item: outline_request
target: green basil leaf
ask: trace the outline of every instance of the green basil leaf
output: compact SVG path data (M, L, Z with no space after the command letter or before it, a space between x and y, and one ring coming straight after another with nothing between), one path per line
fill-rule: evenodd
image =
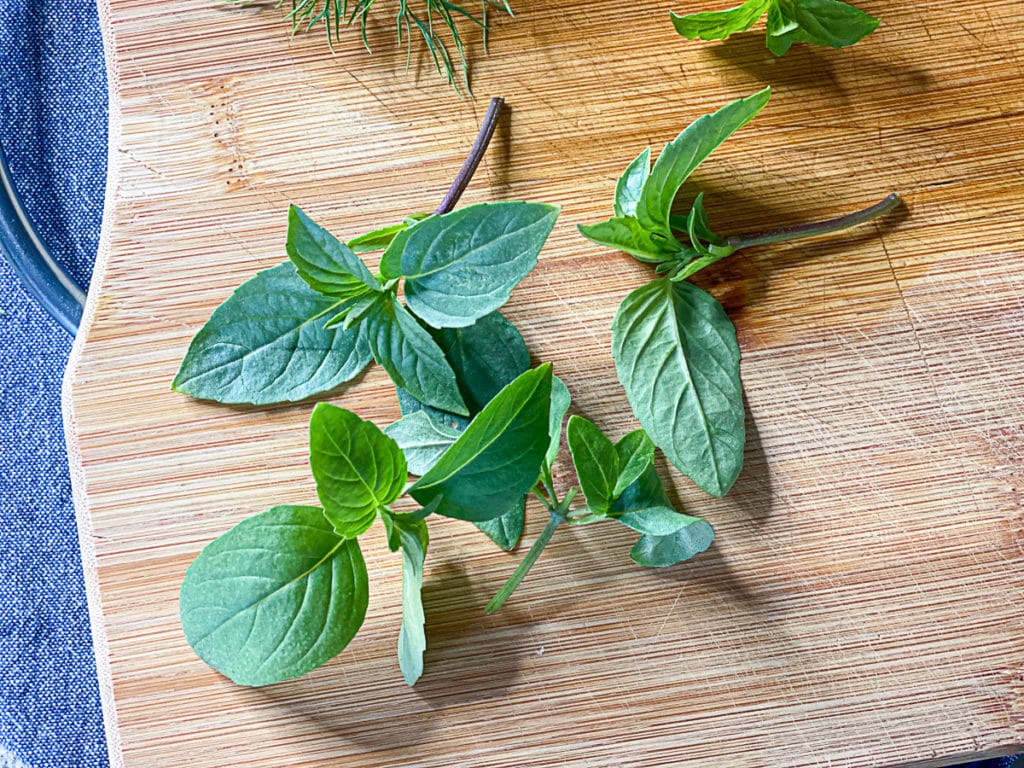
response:
M258 405L297 401L332 389L358 375L372 359L366 340L359 330L324 329L324 320L344 302L322 296L300 279L293 264L288 262L259 273L239 287L229 299L216 309L210 319L193 339L172 385L174 390L193 397L227 403L246 403Z
M379 430L375 424L361 419L351 412L326 403L320 403L314 408L309 425L310 465L324 513L340 535L353 539L370 527L378 512L399 497L407 481L407 466L405 457L396 442Z
M425 630L425 618L422 600L423 570L429 538L426 522L407 515L386 515L389 538L389 546L392 551L402 550L402 623L399 635L398 648L399 665L406 683L412 687L423 673L423 655L427 645Z
M381 272L387 278L405 277L405 298L409 308L430 325L437 327L463 327L496 310L507 301L513 289L534 267L540 252L558 217L559 209L553 206L528 203L494 203L471 206L445 215L432 217L407 230L393 240L381 260Z
M643 227L637 219L631 216L613 218L604 222L592 225L579 225L578 230L586 238L600 245L622 251L641 261L649 263L660 263L670 259L684 258L688 249L677 241L674 237L667 239L660 235L651 233Z
M242 522L207 546L187 570L180 594L181 622L187 641L203 661L240 685L261 686L303 675L341 653L363 623L368 603L368 574L357 540L339 537L319 508L280 505Z
M742 467L745 433L742 391L739 375L739 351L733 326L721 305L714 298L689 282L674 283L662 277L634 291L622 303L613 324L613 355L619 377L635 415L650 437L674 465L712 496L722 497L734 483Z
M709 548L714 540L714 529L704 519L685 516L679 517L686 517L688 523L674 533L664 536L642 535L631 551L630 555L634 562L645 567L668 567L689 559Z
M550 468L556 460L561 444L561 440L565 416L571 404L571 394L562 380L552 376L551 399L549 414L549 436L550 440L545 459L546 465Z
M528 369L530 362L529 353L519 330L498 311L484 316L469 326L458 328L427 329L443 352L456 376L460 392L471 414L477 414L505 386Z
M798 23L786 17L775 1L769 6L767 21L767 48L776 56L784 56L795 41L795 32L798 28Z
M381 290L380 285L363 263L349 248L307 216L299 207L292 205L289 209L289 219L286 243L286 252L300 275L313 289L326 296L349 298Z
M436 464L409 489L409 493L422 505L430 504L437 496L442 497L436 512L445 516L472 521L486 520L508 513L536 483L542 461L549 444L548 425L551 385L551 366L545 364L520 376L507 386L476 416L462 435L441 457Z
M620 218L635 215L642 188L650 172L650 147L643 150L640 154L627 168L618 181L616 187L614 206L615 217Z
M385 369L397 387L401 387L425 404L457 414L468 415L468 410L460 394L454 372L436 342L410 313L401 305L393 294L385 292L359 320L374 358Z
M473 523L480 531L484 533L498 546L505 551L512 551L518 543L524 530L526 496L519 499L518 504L501 516L489 520L477 521Z
M614 446L618 460L619 474L613 489L613 498L618 499L625 490L630 486L654 463L654 444L642 428L626 435Z
M749 97L737 100L712 114L701 117L688 127L662 151L643 187L637 207L637 218L641 226L650 232L659 234L674 241L670 220L672 204L681 186L695 169L722 143L752 119L768 102L771 92L769 87Z
M581 489L587 501L588 508L598 514L606 512L615 500L614 490L619 474L618 456L615 447L599 428L587 419L574 414L569 420L566 429L567 440Z
M408 414L384 429L386 435L394 440L403 453L408 464L408 471L412 474L420 476L426 474L448 448L455 443L460 435L461 430L449 427L444 423L431 418L427 412L421 410Z
M881 21L840 0L777 0L778 6L784 15L800 26L796 34L796 40L838 48L849 46L857 42L877 29Z
M366 253L386 249L398 234L404 231L419 221L429 217L429 214L415 214L398 224L384 227L354 238L347 243L348 247L356 253Z
M753 26L771 5L772 0L748 0L741 5L727 10L712 12L704 12L681 16L671 12L672 21L677 32L684 37L691 40L698 39L709 41L726 39L732 34L744 31Z

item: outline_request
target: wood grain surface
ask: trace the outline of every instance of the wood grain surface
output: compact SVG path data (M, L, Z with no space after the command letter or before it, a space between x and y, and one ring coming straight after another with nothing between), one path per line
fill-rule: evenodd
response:
M667 12L707 9L711 1L515 0L516 20L500 19L484 56L479 36L469 35L477 100L455 98L417 52L407 75L386 14L370 29L373 57L348 35L332 57L319 33L290 39L280 9L236 10L209 0L101 0L111 72L112 159L102 252L86 318L66 379L66 419L114 766L147 767L652 767L946 765L969 756L1012 753L1024 744L1024 386L1024 327L1024 5L1017 0L858 0L886 24L860 45L842 52L798 45L781 61L767 53L760 29L722 44L687 42L674 34ZM341 656L303 679L257 690L237 687L201 663L183 641L176 599L185 568L204 545L241 519L277 503L313 503L305 430L312 403L257 409L197 402L171 392L169 384L193 334L237 284L282 260L287 205L294 201L343 238L436 206L472 141L490 95L503 95L512 107L464 202L521 199L562 204L563 214L537 268L506 306L537 361L551 361L573 392L577 409L616 437L636 427L610 359L610 322L621 298L649 277L649 268L582 240L574 226L608 217L616 176L645 144L659 149L691 120L766 84L776 89L769 107L697 172L684 194L704 188L713 225L728 234L840 215L899 191L907 205L885 221L816 241L751 249L702 273L698 281L724 302L739 331L748 404L746 466L732 493L716 502L660 463L680 503L716 525L716 546L690 563L660 571L638 569L627 558L632 534L606 525L560 533L506 609L488 618L481 608L519 561L456 520L433 523L425 591L429 646L426 675L413 690L404 685L394 653L399 629L400 563L376 532L364 547L371 575L371 606L362 632ZM378 366L328 398L384 425L399 415L391 386ZM532 508L526 538L532 540L544 521Z

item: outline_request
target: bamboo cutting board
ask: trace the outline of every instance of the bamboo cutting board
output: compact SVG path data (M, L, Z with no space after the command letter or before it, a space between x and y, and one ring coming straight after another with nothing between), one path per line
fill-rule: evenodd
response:
M409 75L388 26L371 27L372 57L349 35L331 56L319 34L289 38L279 10L232 10L210 0L102 0L112 91L112 161L103 244L85 324L67 372L65 409L113 765L139 767L644 767L945 765L970 756L1008 754L1024 745L1024 388L1024 243L1024 7L1017 0L858 2L886 20L878 33L846 52L798 46L781 61L766 53L762 31L720 45L685 42L670 27L667 2L516 1L517 20L500 20L484 56L479 37L469 36L478 100L458 100L436 80L417 48ZM765 84L776 87L768 109L712 157L686 190L706 189L713 224L730 234L840 215L899 190L907 201L900 214L850 233L805 243L752 249L703 273L699 282L722 300L739 329L750 433L743 475L726 499L713 501L662 464L680 503L716 524L717 544L694 561L661 572L638 569L628 560L631 533L607 525L560 533L505 611L485 618L482 607L521 557L500 553L469 525L440 519L433 526L425 592L429 644L426 675L407 689L396 666L401 566L376 533L364 547L371 575L371 606L362 633L339 658L302 679L258 690L239 688L200 663L183 641L176 598L185 568L203 546L242 518L278 503L313 503L304 429L313 403L257 409L193 402L168 388L192 335L238 283L282 260L287 205L294 201L344 239L436 205L472 142L489 95L504 95L512 108L464 202L519 199L562 204L563 214L538 266L506 306L537 361L551 361L585 414L616 437L635 427L610 359L610 322L621 298L650 275L646 267L580 239L574 225L608 217L616 176L645 144L658 148L692 120ZM384 425L399 415L391 387L378 366L328 398ZM679 12L709 7L711 1L676 0ZM525 538L532 541L543 520L534 508Z

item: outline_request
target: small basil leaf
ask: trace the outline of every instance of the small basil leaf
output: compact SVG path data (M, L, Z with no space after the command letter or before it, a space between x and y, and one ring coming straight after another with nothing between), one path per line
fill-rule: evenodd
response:
M770 6L773 0L748 0L741 5L724 11L698 13L682 16L671 13L672 20L677 32L684 37L691 40L698 39L709 41L726 39L732 34L744 31L753 26Z
M689 520L688 524L671 534L664 536L642 535L630 552L631 557L636 564L646 567L668 567L689 559L709 548L714 541L714 531L711 525L701 518L682 516Z
M513 288L531 271L559 213L558 207L528 203L495 203L472 206L444 215L431 217L396 237L382 257L381 272L387 278L405 277L405 298L411 310L433 327L463 327L496 310L507 301Z
M643 187L637 207L637 218L643 229L674 239L670 223L672 204L681 186L695 169L722 143L747 123L768 103L771 92L769 87L749 97L737 100L712 114L701 117L688 127L662 151Z
M715 233L711 228L703 202L704 193L700 192L696 197L687 220L687 230L694 248L702 253L702 248L705 243L717 246L723 246L726 242L724 238Z
M630 216L614 218L602 223L591 225L579 225L578 230L586 238L600 245L622 251L641 261L649 263L660 263L667 260L685 257L685 252L689 250L677 241L674 236L667 238L652 233L645 229L636 218Z
M412 687L423 673L423 655L427 645L426 635L424 630L425 618L422 599L423 570L429 539L427 525L421 520L410 519L406 516L394 516L392 529L402 554L402 621L398 643L398 653L399 665L406 683Z
M180 594L181 623L188 643L204 662L241 685L260 686L298 677L330 660L344 649L363 623L368 603L368 573L356 540L339 537L319 508L282 505L245 520L207 546L187 570Z
M616 500L630 486L654 463L654 446L649 437L643 429L639 429L624 436L614 447L618 458L619 474L613 490L613 496Z
M445 451L456 442L460 434L460 430L452 428L430 417L426 412L421 410L409 414L385 428L385 434L394 440L403 453L408 464L408 471L412 474L421 476L427 473Z
M552 376L551 399L549 414L549 436L550 440L545 459L546 465L550 468L556 460L560 449L564 418L571 404L571 394L562 380Z
M421 504L426 505L441 496L437 514L470 521L488 520L508 513L535 484L549 443L548 426L551 384L551 367L545 364L520 376L507 386L477 415L463 434L441 457L435 465L410 488L409 493Z
M613 355L619 377L635 415L650 437L672 463L707 492L719 498L733 485L742 467L745 433L742 391L739 376L739 352L734 327L716 299L689 282L674 283L662 277L634 291L622 302L613 324Z
M616 187L614 206L615 216L619 218L635 215L637 205L643 185L650 173L650 147L643 150L640 154L627 168L618 181Z
M362 420L353 413L326 403L319 403L312 413L309 430L310 450L310 465L317 487L318 496L324 508L324 514L342 537L354 538L369 528L379 511L399 497L407 481L407 466L405 457L396 442L382 432L371 422Z
M567 440L581 489L587 501L587 506L595 513L605 513L615 500L614 490L619 474L619 464L615 447L598 427L586 419L574 414L569 420L566 429Z
M349 240L347 246L356 253L366 253L386 249L399 233L403 232L418 221L427 217L424 215L417 215L397 224L381 228Z
M795 32L798 28L798 24L785 16L778 4L773 2L768 11L767 24L767 48L776 56L784 56L795 41Z
M396 386L403 388L423 403L455 414L468 415L468 410L459 392L454 372L436 342L408 311L401 305L393 294L385 293L367 310L360 322L374 358L387 372Z
M210 319L193 339L172 385L174 390L193 397L227 403L245 403L259 405L297 401L332 389L358 375L372 360L366 340L358 330L324 329L324 320L342 307L343 302L320 295L300 279L293 264L287 262L259 273L239 287L229 299L216 309Z
M286 244L286 252L300 275L313 289L326 296L348 298L380 290L380 285L362 262L349 248L307 216L299 207L292 205L289 209L289 220Z
M700 519L680 513L669 507L656 506L633 510L619 515L615 519L624 525L643 534L658 537L670 535Z
M777 0L780 9L784 15L800 26L796 33L796 40L838 48L854 44L877 29L881 21L840 0Z
M484 533L498 546L503 550L510 551L514 549L518 543L524 530L525 506L526 500L525 496L520 499L517 505L501 516L489 520L477 521L473 523L480 531Z

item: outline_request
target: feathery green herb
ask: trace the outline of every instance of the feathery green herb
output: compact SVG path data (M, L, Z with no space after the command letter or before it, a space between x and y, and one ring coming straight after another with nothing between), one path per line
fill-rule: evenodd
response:
M827 234L869 221L897 207L900 197L893 195L860 212L830 221L757 234L726 237L714 233L703 204L703 195L697 195L686 218L672 215L673 202L690 174L725 140L751 120L768 102L771 89L765 89L695 121L667 146L651 168L649 148L628 166L616 186L613 218L603 223L578 227L583 235L596 243L623 251L654 266L660 277L628 294L613 321L613 354L617 371L635 415L656 445L676 467L709 494L721 498L733 485L742 467L745 436L743 395L739 369L740 353L734 328L721 305L708 293L685 280L702 269L746 247Z
M734 34L748 30L767 13L766 37L769 50L778 57L784 55L794 43L803 42L837 48L853 45L874 31L881 21L840 0L746 0L742 5L721 11L696 13L687 15L671 14L673 23L678 33L687 39L723 40Z

